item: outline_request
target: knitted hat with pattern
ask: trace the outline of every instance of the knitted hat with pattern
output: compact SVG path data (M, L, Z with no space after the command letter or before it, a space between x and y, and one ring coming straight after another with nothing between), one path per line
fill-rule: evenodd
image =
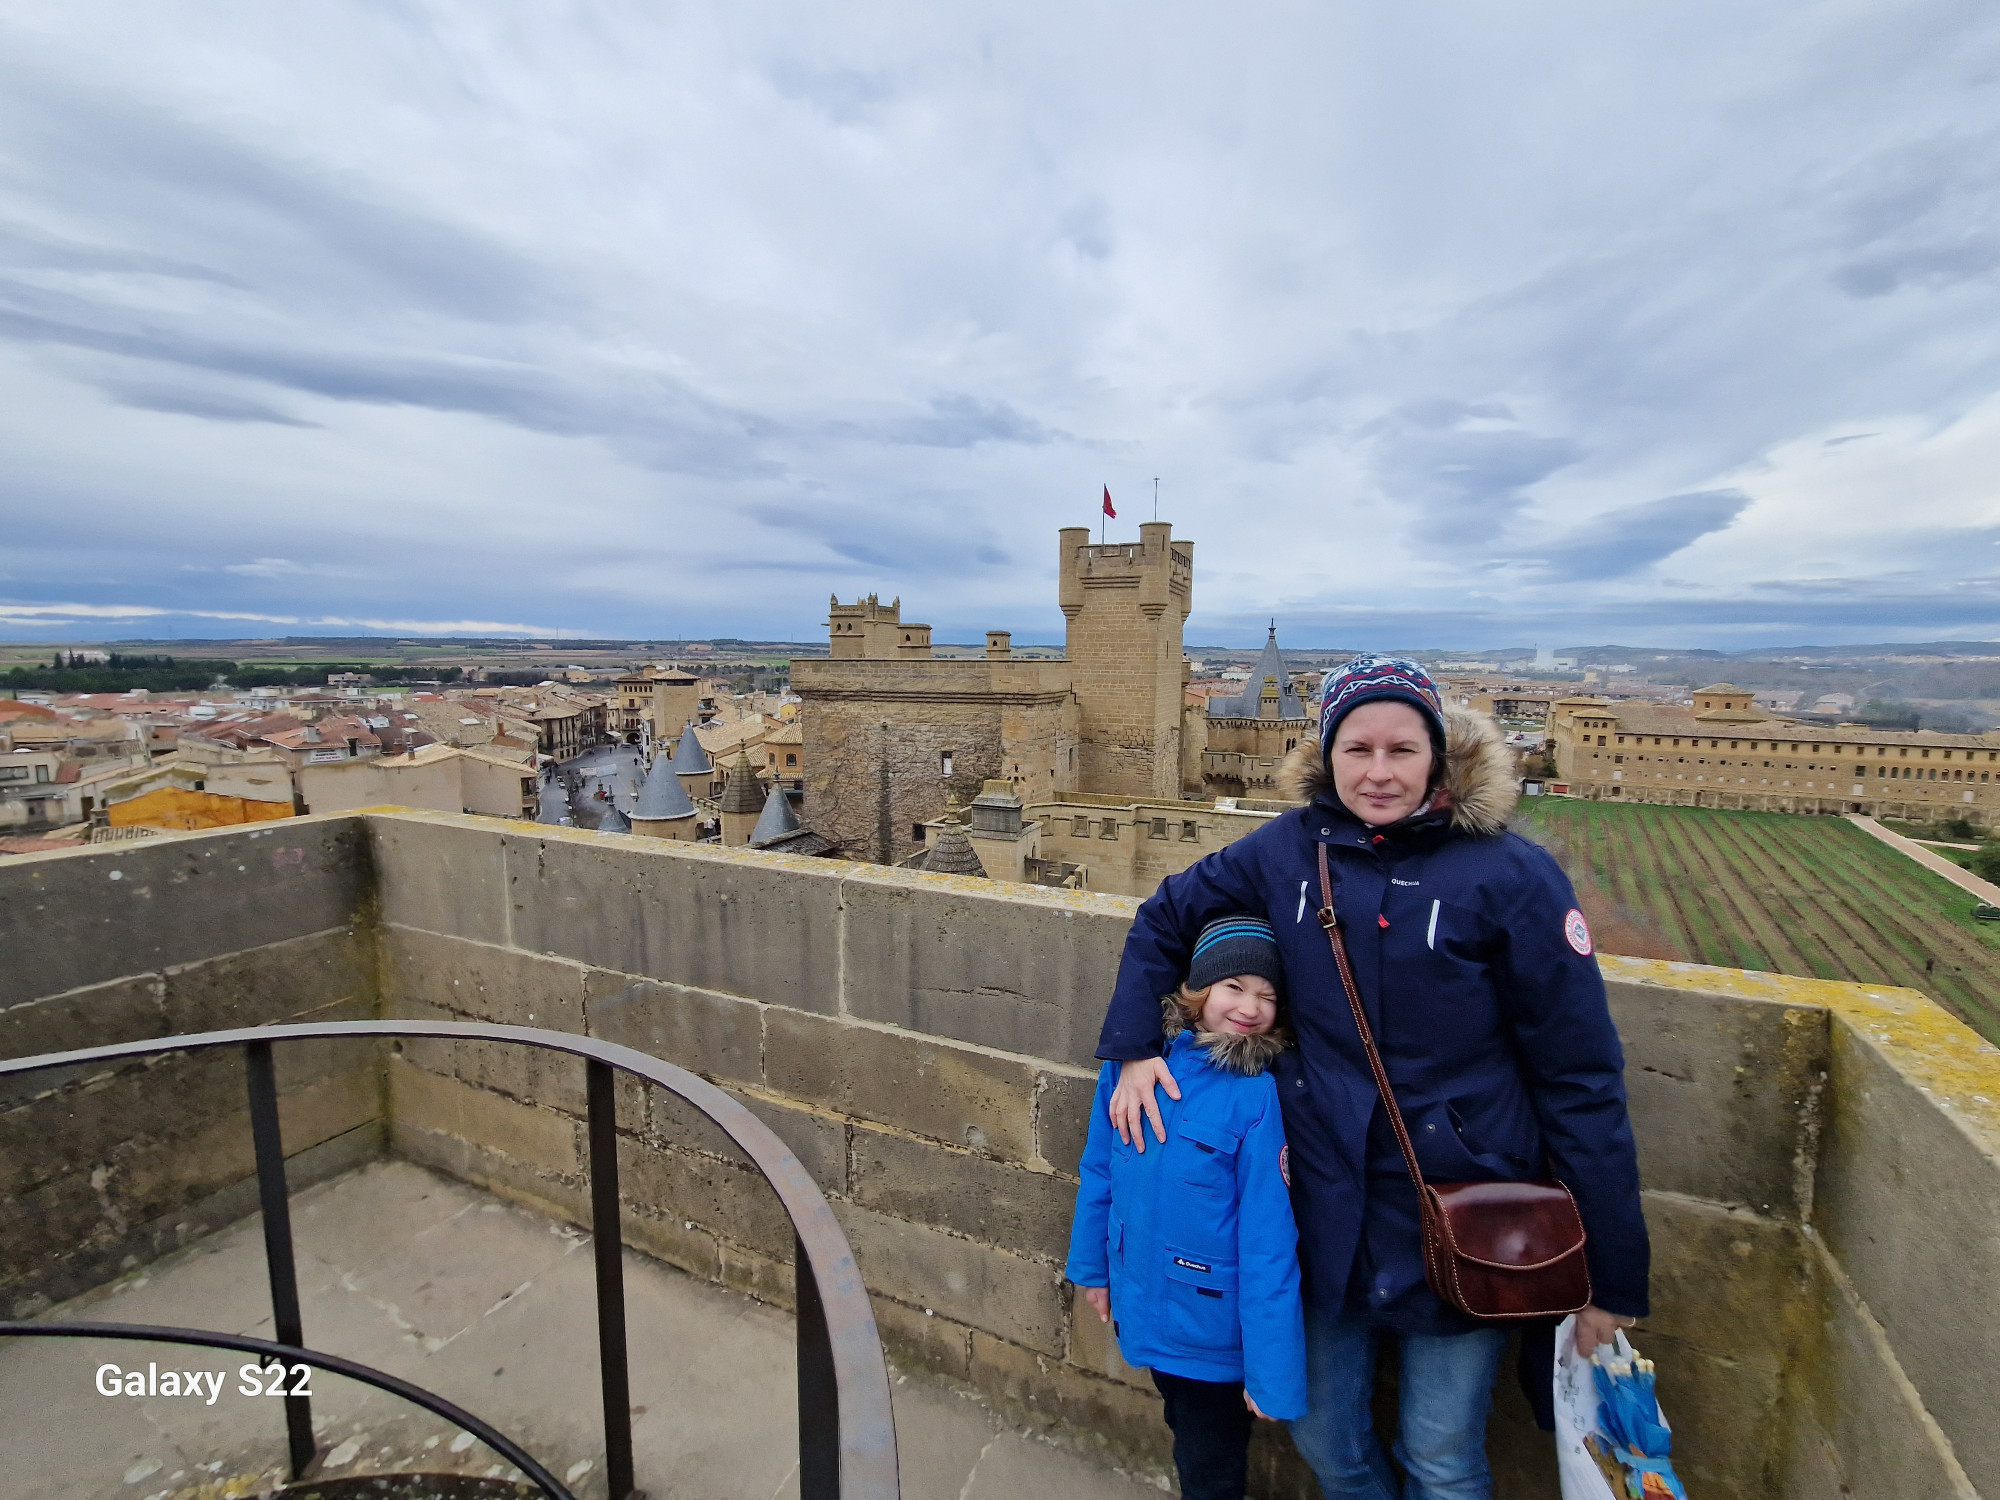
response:
M1338 725L1345 716L1364 703L1383 700L1403 702L1418 710L1424 719L1437 760L1442 765L1446 741L1442 697L1434 681L1420 664L1408 659L1382 655L1360 655L1326 679L1320 715L1321 756L1330 769L1332 748Z

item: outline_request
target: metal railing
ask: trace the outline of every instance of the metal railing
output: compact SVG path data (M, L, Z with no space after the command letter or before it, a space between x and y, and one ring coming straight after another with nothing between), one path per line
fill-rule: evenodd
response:
M899 1493L896 1445L887 1372L867 1293L847 1242L822 1193L788 1147L743 1105L694 1074L622 1045L538 1028L447 1022L354 1021L266 1026L170 1037L0 1061L0 1077L221 1047L243 1048L276 1340L264 1341L187 1328L78 1322L0 1322L0 1337L106 1337L240 1349L270 1361L310 1364L388 1390L466 1429L509 1460L554 1500L574 1498L520 1446L477 1418L408 1381L304 1345L272 1048L281 1041L364 1038L496 1041L567 1053L584 1061L605 1470L611 1500L625 1500L634 1490L614 1097L614 1073L625 1072L691 1103L732 1138L776 1193L793 1227L797 1320L797 1386L800 1500L895 1500ZM284 1395L290 1473L299 1480L316 1456L308 1395Z

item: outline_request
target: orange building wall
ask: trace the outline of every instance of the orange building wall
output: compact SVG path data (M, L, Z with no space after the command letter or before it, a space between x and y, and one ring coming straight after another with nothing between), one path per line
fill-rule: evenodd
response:
M257 801L201 791L166 786L109 807L108 820L112 827L137 826L182 830L205 829L292 817L291 804Z

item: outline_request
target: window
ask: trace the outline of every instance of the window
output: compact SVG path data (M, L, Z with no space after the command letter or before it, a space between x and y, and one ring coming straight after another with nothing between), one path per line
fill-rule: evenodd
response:
M785 758L786 767L796 767L797 763L797 757L795 753L788 753Z
M953 773L953 753L950 749L940 752L940 775L949 779Z
M925 825L920 822L912 825L911 840L921 845L925 840Z
M1150 838L1164 840L1167 836L1167 821L1164 817L1152 819L1151 823Z
M0 767L0 781L21 780L29 779L31 769L27 766L12 766Z
M1074 837L1084 838L1089 836L1090 830L1088 817L1078 816L1073 819L1073 826L1072 833Z
M1625 760L1625 756L1621 754L1614 754L1614 764L1623 764Z
M1116 820L1108 818L1102 821L1099 836L1101 840L1115 840L1117 836L1118 824Z
M1197 822L1190 820L1181 822L1181 841L1197 841L1199 826Z

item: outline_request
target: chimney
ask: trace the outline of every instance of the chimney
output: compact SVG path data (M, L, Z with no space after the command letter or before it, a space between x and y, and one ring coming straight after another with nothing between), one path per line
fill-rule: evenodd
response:
M986 655L989 660L1004 660L1011 658L1011 633L1007 631L987 631L986 636Z

